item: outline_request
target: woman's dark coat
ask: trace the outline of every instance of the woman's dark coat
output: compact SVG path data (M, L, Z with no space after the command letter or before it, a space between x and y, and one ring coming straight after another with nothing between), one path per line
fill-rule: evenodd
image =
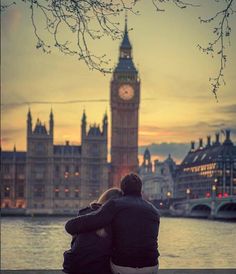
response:
M72 241L71 245L71 249L64 252L63 272L71 274L110 274L110 260L112 240L111 237L111 230L110 225L103 230L102 236L98 236L101 235L95 231L90 232L82 233L76 236ZM101 206L98 204L92 204L91 206L86 208L79 211L79 216L90 213L97 210Z

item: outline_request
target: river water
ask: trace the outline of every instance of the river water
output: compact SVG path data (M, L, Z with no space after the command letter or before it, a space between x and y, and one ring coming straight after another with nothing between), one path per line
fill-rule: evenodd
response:
M168 218L162 217L161 221L159 237L159 249L161 254L160 261L160 268L166 269L175 268L236 268L236 223L203 220L175 218ZM36 217L32 218L28 217L3 217L1 224L1 269L61 269L63 257L62 258L63 251L69 248L70 242L70 236L64 231L64 225L68 218L48 218Z

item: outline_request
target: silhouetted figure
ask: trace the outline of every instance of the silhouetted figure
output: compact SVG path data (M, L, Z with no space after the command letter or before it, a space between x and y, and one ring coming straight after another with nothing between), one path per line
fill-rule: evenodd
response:
M157 273L158 269L158 257L159 257L157 240L158 236L160 218L157 209L150 203L144 200L141 195L142 181L136 174L131 173L123 178L120 185L121 189L124 193L124 196L118 199L108 201L100 209L95 212L75 218L67 222L65 227L67 232L71 234L87 232L101 228L111 224L112 233L113 247L111 258L111 268L113 272L117 274L134 273L146 274Z
M111 227L109 225L96 231L79 234L77 232L73 233L73 237L70 250L64 252L63 272L71 274L111 274L110 266L110 262L112 243ZM109 200L112 199L118 198L122 196L122 191L117 188L112 188L104 192L98 200L97 203L92 203L90 206L79 211L79 216L93 212L96 212L101 206L103 204Z

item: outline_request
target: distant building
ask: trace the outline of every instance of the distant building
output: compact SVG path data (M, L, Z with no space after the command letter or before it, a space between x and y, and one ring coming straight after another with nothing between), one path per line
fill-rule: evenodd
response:
M170 154L165 161L161 162L159 160L155 160L153 165L151 159L151 154L148 148L147 148L144 153L142 166L141 164L140 169L140 175L143 181L143 192L146 198L150 200L168 199L174 197L174 180L176 165Z
M81 128L82 133L80 146L71 145L67 140L65 145L54 145L53 137L54 135L54 123L53 112L50 113L49 124L49 130L38 119L33 130L31 113L29 110L27 118L27 152L17 152L15 147L13 151L1 151L1 208L26 208L28 213L36 213L45 214L70 212L88 204L92 199L96 199L100 193L107 189L108 185L107 144L107 130L108 124L106 113L104 116L102 129L97 125L91 125L87 131L87 124L85 111L83 114Z
M220 143L219 135L217 132L215 142L211 143L211 139L209 135L207 138L207 143L204 147L202 138L199 142L199 146L195 149L195 143L191 142L191 148L179 167L177 171L175 189L176 198L192 198L209 197L216 194L219 197L231 195L236 195L236 148L230 138L230 129L225 131L226 136L224 142Z
M15 146L13 151L1 151L1 208L26 208L26 152L17 152Z

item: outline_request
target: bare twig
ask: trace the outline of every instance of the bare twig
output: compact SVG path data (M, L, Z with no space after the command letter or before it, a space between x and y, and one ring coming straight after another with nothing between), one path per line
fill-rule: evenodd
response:
M12 7L10 6L17 4L15 2L11 2L6 4L1 4L0 8L0 12L4 12L5 11L10 7Z
M189 1L175 0L152 0L152 2L155 7L157 11L165 11L164 7L163 9L163 4L167 4L172 3L178 7L179 8L184 9L188 7L199 7L199 5L198 4L194 4L190 2L190 0Z
M211 83L212 91L215 96L216 100L218 101L217 93L222 83L225 85L224 75L223 73L226 65L227 59L227 55L225 51L226 47L225 43L225 39L228 39L229 45L230 45L231 28L229 24L229 20L230 16L234 14L236 10L233 10L233 4L234 0L224 0L224 8L219 11L209 18L203 19L199 17L200 23L213 23L215 24L214 28L213 33L215 37L213 41L209 42L207 47L203 47L199 44L198 47L203 53L209 54L213 57L218 55L220 59L220 64L217 76L209 79L210 83ZM218 2L217 0L214 1Z
M20 0L31 7L31 19L36 39L36 48L42 50L46 53L50 53L54 46L61 52L69 55L76 56L79 60L83 60L90 69L94 69L103 72L101 73L111 72L110 64L106 54L99 56L95 55L93 50L91 50L91 42L101 39L105 36L109 36L113 40L122 36L117 17L126 10L137 15L139 12L134 10L134 6L139 0ZM223 73L227 60L225 38L230 42L231 29L229 19L236 11L233 7L234 0L215 0L215 4L224 5L221 9L212 16L206 19L199 17L201 23L214 23L213 32L215 38L205 47L198 45L198 48L203 52L212 56L219 56L220 63L217 76L209 79L211 84L211 89L217 100L217 93L222 83L225 84ZM182 9L189 7L200 7L191 0L151 0L154 6L157 11L165 11L165 4L173 4ZM62 38L61 34L68 30L77 39L73 45L73 39L69 38L70 42ZM45 28L42 29L41 25L38 23L36 15L41 12L44 20L39 20L45 22ZM49 33L52 38L53 43L46 42L42 35L45 30ZM1 4L1 11L4 11L16 2L7 3L6 5Z
M36 44L36 48L42 50L46 53L50 53L53 47L55 47L60 51L65 54L76 56L79 60L83 60L90 69L94 69L102 72L103 73L111 72L109 61L110 61L105 54L101 56L95 55L91 45L96 40L102 39L104 36L108 36L113 40L121 37L123 33L119 26L118 20L118 16L126 10L133 13L136 13L133 8L137 1L138 0L131 0L127 1L123 0L21 0L26 4L28 4L31 11L31 19L35 36L37 40ZM45 30L49 33L52 38L52 42L48 42L44 37ZM72 34L74 36L69 37L70 42L66 40L65 35L63 37L62 33ZM1 10L5 10L13 4L13 3L6 5L1 5ZM42 26L37 19L39 14L41 15L40 23L41 22L45 23L45 28L42 28ZM76 37L76 40L72 40Z

